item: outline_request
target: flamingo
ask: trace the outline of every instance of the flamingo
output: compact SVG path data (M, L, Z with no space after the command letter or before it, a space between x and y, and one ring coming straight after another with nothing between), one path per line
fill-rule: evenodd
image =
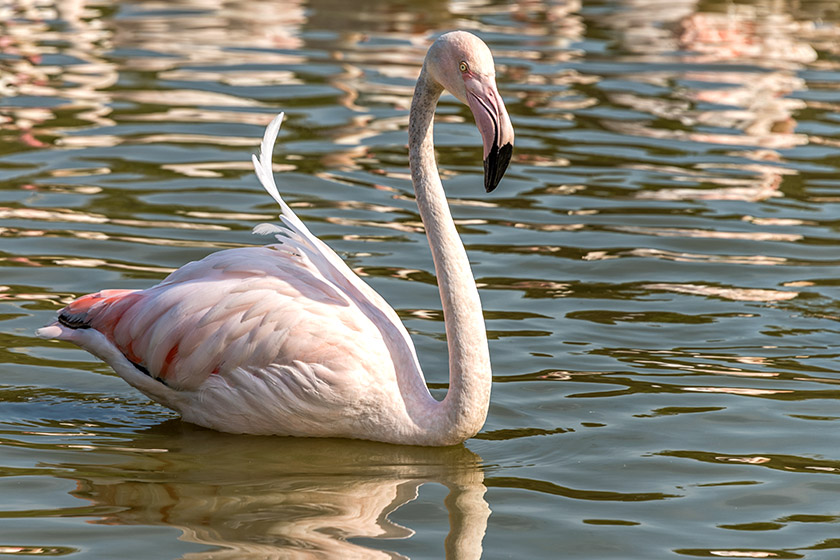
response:
M157 285L144 290L105 290L78 298L58 312L57 320L37 331L39 337L71 342L108 363L125 381L155 401L179 413L185 421L223 432L271 435L355 438L410 445L439 446L455 445L477 434L486 420L491 390L491 365L480 300L464 247L454 225L434 157L433 122L435 108L444 88L470 107L483 140L485 191L494 191L509 165L514 136L508 113L496 87L493 57L488 47L477 37L461 30L441 35L429 48L414 91L409 120L409 161L416 200L431 249L444 313L449 355L449 390L440 402L429 393L411 338L395 311L321 240L314 236L280 196L274 180L271 157L283 117L282 112L267 126L258 155L252 157L258 181L280 206L282 225L259 224L254 233L275 235L276 244L219 251L176 270Z

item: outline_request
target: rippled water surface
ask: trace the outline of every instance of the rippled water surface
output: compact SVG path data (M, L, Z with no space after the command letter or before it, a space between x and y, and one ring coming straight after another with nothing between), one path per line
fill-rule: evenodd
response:
M361 2L24 0L0 6L0 556L95 558L415 558L554 558L597 559L732 558L837 559L840 547L840 254L840 13L834 1L561 0L520 2ZM249 159L273 114L288 112L275 157L281 190L301 217L393 304L408 325L435 393L447 387L446 343L433 269L407 174L407 107L425 50L437 33L468 28L484 38L496 55L500 84L518 141L509 173L493 195L482 192L480 139L468 109L445 96L435 128L439 166L482 293L494 371L492 406L484 431L461 447L426 449L343 441L228 436L190 426L130 388L105 365L75 347L33 337L71 297L105 288L140 288L215 250L265 242L249 233L253 224L275 220L277 209L251 173Z

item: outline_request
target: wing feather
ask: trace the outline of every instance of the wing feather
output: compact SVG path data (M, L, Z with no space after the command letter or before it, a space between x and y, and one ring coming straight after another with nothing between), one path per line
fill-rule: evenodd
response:
M281 231L270 230L262 223L255 228L255 233L274 233L277 240L305 258L306 264L317 270L321 277L341 288L343 294L351 299L375 323L383 326L382 332L391 351L395 354L394 359L400 363L411 364L417 375L423 376L413 343L407 331L396 313L379 294L358 277L330 247L313 235L282 198L274 180L272 165L272 155L277 135L285 113L280 113L267 127L261 143L260 155L252 157L256 173L263 187L281 207L280 218L285 228L277 227Z
M319 383L344 387L349 395L368 381L341 378L354 372L379 372L389 364L413 365L416 375L423 376L410 337L393 309L352 271L332 249L315 237L282 199L273 178L271 154L284 114L279 114L267 128L258 157L253 158L255 171L264 188L280 206L282 226L259 225L255 232L275 234L278 244L221 251L184 266L150 289L116 295L102 293L79 307L79 314L68 306L73 321L83 321L103 334L129 360L166 382L167 388L189 390L224 386L223 380L250 372L254 375L283 375L296 377L271 381L294 390L317 390Z

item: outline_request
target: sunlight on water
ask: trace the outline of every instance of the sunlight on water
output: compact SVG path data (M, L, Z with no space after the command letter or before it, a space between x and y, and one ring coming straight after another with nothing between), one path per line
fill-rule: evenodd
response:
M829 0L568 0L513 2L349 2L29 0L0 4L0 357L0 556L96 558L678 558L836 558L840 461L833 425L839 421L840 287L840 8ZM435 122L439 167L481 290L494 370L492 406L484 431L461 447L429 450L349 441L228 436L190 426L128 387L101 362L72 346L35 339L33 332L76 296L106 288L143 288L215 250L265 242L249 233L256 223L276 221L277 209L253 176L249 159L274 113L288 113L274 158L280 191L303 220L396 308L413 337L430 386L440 397L448 380L444 325L431 261L408 174L407 111L426 48L437 34L458 27L480 34L496 55L499 85L517 134L509 173L492 196L482 192L481 142L468 109L446 95Z

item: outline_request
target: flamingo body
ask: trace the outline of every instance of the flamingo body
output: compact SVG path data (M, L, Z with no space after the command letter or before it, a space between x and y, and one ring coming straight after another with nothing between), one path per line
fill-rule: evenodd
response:
M365 303L375 312L380 310L369 301L359 305L333 284L307 268L299 259L279 256L290 254L284 244L221 251L179 269L158 285L143 291L105 291L81 297L63 310L60 321L50 327L52 337L72 341L111 364L130 383L155 400L180 412L185 420L216 429L238 433L350 437L358 433L400 437L408 435L399 427L413 424L405 411L409 403L401 402L394 361L381 328L361 309ZM411 356L411 347L404 346L395 350ZM402 334L394 327L390 338L397 341ZM87 328L73 328L66 325L84 324Z
M432 404L432 397L407 404L401 397L395 364L418 364L408 335L391 306L354 274L336 254L287 215L285 228L262 224L257 231L277 234L279 244L219 251L174 271L162 283L145 290L106 290L81 297L62 309L57 322L39 331L39 335L71 341L107 362L125 379L153 399L181 413L185 420L225 432L300 436L349 437L362 432L377 440L407 438L412 421L406 410ZM262 156L270 154L282 115L268 127ZM254 162L261 178L265 166L259 159ZM272 193L273 179L265 186ZM414 373L423 377L418 365Z
M435 49L458 61L466 91L490 89L490 99L479 105L482 115L477 120L485 142L485 170L490 160L492 191L508 163L498 161L501 139L509 160L512 131L490 73L464 72L465 57L480 70L490 56L486 46L472 35L457 32L442 36L430 50L415 95L409 134L413 178L440 279L445 314L459 327L450 332L451 389L442 403L429 394L411 339L394 310L301 222L279 195L272 173L271 154L284 114L278 115L266 129L259 157L254 157L255 171L265 190L280 204L282 226L262 224L254 232L275 235L277 243L265 246L223 250L178 269L157 285L145 290L106 290L81 297L60 311L57 321L37 331L40 337L70 341L106 361L123 379L154 400L179 412L185 420L224 432L354 438L425 445L450 445L474 435L483 424L489 399L490 369L480 304L463 247L452 224L431 150L431 116L442 86L423 78L436 73L426 70ZM478 48L477 58L469 58L470 50ZM481 89L467 80L482 81ZM426 131L415 125L427 121ZM465 92L452 91L461 99Z

